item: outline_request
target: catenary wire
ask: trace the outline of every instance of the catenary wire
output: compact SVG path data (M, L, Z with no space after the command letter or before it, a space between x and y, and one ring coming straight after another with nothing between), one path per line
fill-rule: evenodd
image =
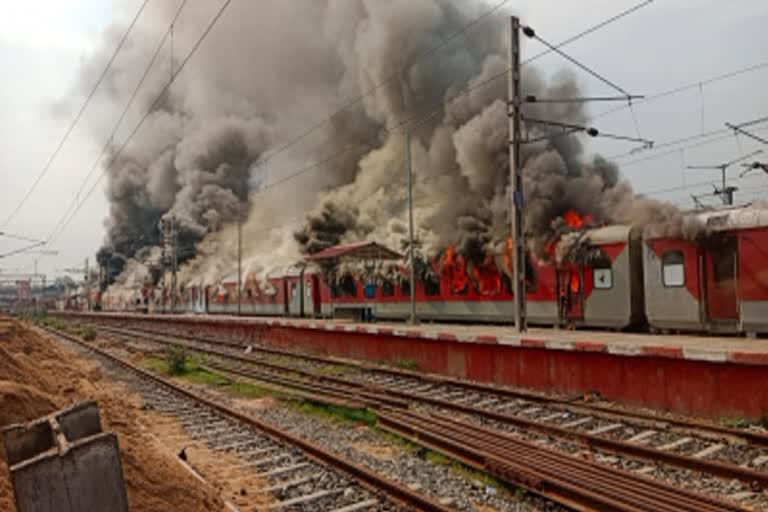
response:
M451 98L440 102L436 109L430 109L423 117L429 119L443 108L472 91L481 88L506 75L510 67L501 72L496 74L480 82L476 82L457 93ZM300 169L296 172L270 184L263 186L262 190L274 187L278 184L286 182L321 166L357 148L364 147L364 144L355 144L322 159L315 163ZM563 41L555 46L558 48L571 43L650 4L653 0L647 0L639 4L607 19L592 27ZM107 166L93 184L67 220L63 222L56 236L58 238L93 192L105 174L109 166ZM232 0L227 0L222 8L201 37L176 71L174 78L180 73L191 56L218 19ZM153 108L151 107L142 118L113 157L112 162L121 153L141 126ZM553 50L547 49L521 63L521 65L527 64L551 52ZM384 129L384 133L403 126L415 116L399 121L394 127ZM172 84L173 79L161 93L155 103L160 99L167 88ZM378 141L381 133L371 140Z
M118 44L99 77L86 98L75 117L68 127L55 149L48 159L42 170L37 176L30 187L16 206L2 223L0 229L5 228L16 216L26 203L50 169L54 161L62 149L93 98L97 90L105 78L115 59L127 40L149 0L144 0Z
M110 146L113 142L115 136L147 78L168 38L173 26L178 19L188 0L182 0L179 5L167 31L156 47L153 54L145 68L141 77L134 88L132 93L114 127L86 176L82 181L80 186L66 210L65 213L50 233L46 240L48 243L52 243L64 227L75 214L79 204L78 200L93 175L98 169L99 164L108 151ZM110 163L114 162L116 154Z
M339 108L313 125L308 129L279 146L270 152L261 159L262 162L267 162L296 144L330 122L341 113L356 105L369 96L402 75L409 70L418 62L426 57L436 53L458 37L464 34L471 28L475 26L481 21L497 11L510 0L502 0L502 1L469 22L434 46L417 55L413 60L388 76L386 79L371 87L358 96L348 101Z

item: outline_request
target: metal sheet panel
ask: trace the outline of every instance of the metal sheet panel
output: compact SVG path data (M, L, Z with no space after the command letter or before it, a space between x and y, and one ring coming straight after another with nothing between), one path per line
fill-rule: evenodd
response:
M632 303L631 299L632 283L630 253L630 247L628 243L612 263L612 286L608 288L593 287L585 301L584 322L586 326L621 328L628 326L632 320ZM595 275L593 272L588 274L593 280Z
M742 330L746 332L757 333L768 333L768 300L761 300L757 301L752 300L748 301L742 301L740 304Z
M687 286L672 287L664 286L662 278L662 260L652 248L646 243L643 248L644 286L646 313L649 324L654 327L661 328L694 329L698 330L706 328L701 319L700 303L690 292ZM692 273L698 276L698 265L694 265L692 260L686 260L686 281Z

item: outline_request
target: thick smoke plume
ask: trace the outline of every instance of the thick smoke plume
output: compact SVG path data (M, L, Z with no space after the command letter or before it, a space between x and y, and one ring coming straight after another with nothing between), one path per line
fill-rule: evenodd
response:
M407 226L404 134L396 128L406 119L425 117L411 128L415 215L420 255L429 261L451 245L470 262L503 251L509 231L509 141L505 79L487 80L505 70L507 13L498 13L425 58L419 57L489 8L479 0L318 0L311 2L262 1L233 3L164 99L109 171L107 235L100 259L112 263L113 275L129 260L154 255L160 242L159 219L175 216L180 226L181 283L214 282L236 271L237 219L242 217L245 271L262 277L278 267L290 265L303 255L340 243L372 238L397 250L403 247ZM614 164L585 154L579 138L530 124L525 133L531 138L551 136L545 141L523 147L528 236L535 251L557 232L556 219L571 209L591 215L596 223L664 224L669 229L683 230L678 211L647 199L637 200ZM127 55L117 60L108 94L99 98L108 114L95 122L95 133L101 136L121 106L176 8L161 1L133 41ZM580 96L574 77L563 72L545 81L531 65L525 67L523 93L555 98ZM203 2L188 7L175 27L175 55L184 55L213 14L216 6ZM587 117L581 105L544 103L525 106L528 117L583 124ZM338 108L365 93L323 127L261 164L259 160ZM168 67L155 71L142 99L145 106L168 79ZM104 55L100 53L86 67L82 83L87 84ZM134 273L157 262L125 265L125 272ZM123 275L120 284L137 282ZM305 167L309 172L288 176ZM442 101L446 108L432 111ZM307 164L324 161L314 169Z

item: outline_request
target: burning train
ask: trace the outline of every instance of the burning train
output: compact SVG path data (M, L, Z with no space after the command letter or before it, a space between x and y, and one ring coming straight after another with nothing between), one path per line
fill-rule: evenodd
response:
M768 332L768 209L749 207L690 214L699 227L694 237L622 225L594 226L590 219L570 210L563 218L568 229L544 248L543 254L530 250L526 268L528 321L533 325L590 328L664 330L755 334ZM242 281L239 309L241 314L328 318L348 315L360 318L405 319L410 311L411 274L399 254L373 241L337 246L317 252L296 265L270 272L263 280L246 274ZM511 240L500 254L490 254L478 261L470 260L450 246L432 263L416 262L415 298L418 315L422 320L447 321L512 322L514 300L511 284ZM238 313L238 279L235 273L214 283L191 282L181 287L175 299L149 287L137 289L133 298L101 296L101 307L106 310L174 311L178 313L229 314Z

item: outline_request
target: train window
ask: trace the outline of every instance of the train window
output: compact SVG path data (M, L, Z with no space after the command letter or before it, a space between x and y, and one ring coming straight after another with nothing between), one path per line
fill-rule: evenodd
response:
M382 279L381 287L382 295L386 297L393 296L394 294L394 286L392 282L390 280L384 279L383 281Z
M424 280L424 287L426 295L440 295L440 281L438 277L433 275L427 275Z
M678 250L674 250L672 251L665 251L662 256L662 282L665 287L679 287L683 286L685 282L684 261L683 251Z
M403 295L410 295L410 281L406 279L401 279L400 283L402 296Z
M736 278L736 273L734 255L722 252L717 252L713 254L713 279L716 284L730 283Z
M538 277L536 268L529 253L526 258L525 273L525 281L526 293L535 293L537 289L538 283ZM509 281L510 291L511 289L511 278Z
M345 275L341 277L339 284L339 289L340 295L345 296L355 297L357 294L357 285L355 280L353 276L349 274L345 274Z
M595 289L609 289L613 287L613 275L612 268L609 266L605 267L599 267L593 268L593 284Z

